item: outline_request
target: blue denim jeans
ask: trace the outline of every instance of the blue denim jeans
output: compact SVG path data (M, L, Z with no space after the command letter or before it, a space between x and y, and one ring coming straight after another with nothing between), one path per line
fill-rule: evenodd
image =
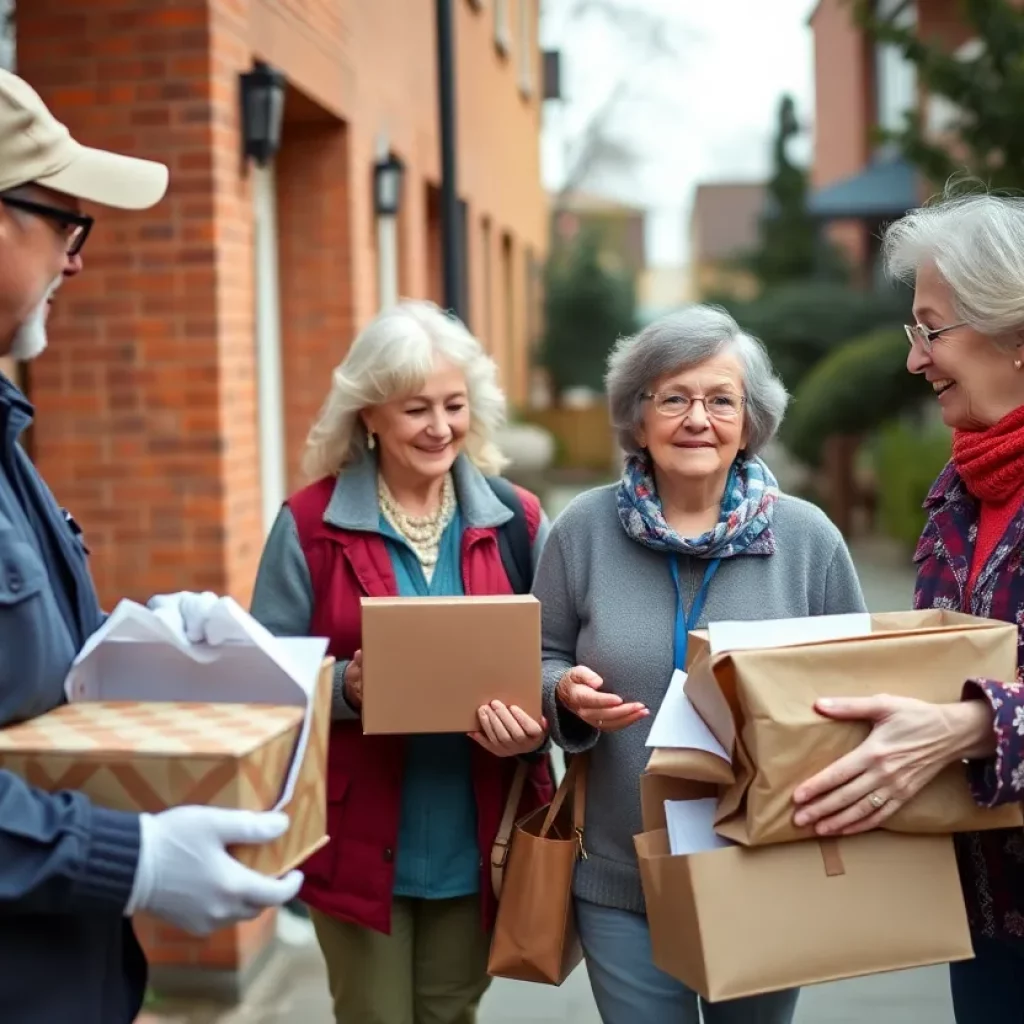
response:
M956 1024L1024 1024L1024 941L1012 942L975 936L973 942L976 955L974 959L950 964L950 981Z
M653 964L648 926L645 916L576 900L576 916L592 990L604 1024L700 1024L701 1019L706 1024L791 1024L800 990L794 990L716 1003L707 1003L684 984L663 972Z

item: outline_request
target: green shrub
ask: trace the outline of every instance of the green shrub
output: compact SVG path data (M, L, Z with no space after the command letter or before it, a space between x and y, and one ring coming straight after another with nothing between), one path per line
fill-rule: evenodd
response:
M902 287L876 292L867 292L836 284L808 282L771 288L755 299L747 302L727 301L721 303L737 320L742 328L760 338L764 343L776 369L789 389L794 392L813 367L847 341L883 327L898 327L909 319L911 302L909 292Z
M935 479L949 459L951 439L948 429L937 427L922 431L905 422L896 422L880 431L872 446L878 491L878 516L882 531L912 551L925 524L926 518L922 505Z
M881 329L849 342L826 357L808 374L797 391L781 433L781 439L796 457L813 466L820 465L824 439L836 435L857 435L869 433L917 405L930 393L922 377L909 374L906 369L907 343L902 329Z

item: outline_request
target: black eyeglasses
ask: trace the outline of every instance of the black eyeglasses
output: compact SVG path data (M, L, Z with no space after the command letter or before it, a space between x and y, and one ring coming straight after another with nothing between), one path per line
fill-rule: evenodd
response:
M66 241L66 252L69 257L77 256L81 251L94 223L93 217L15 196L0 195L0 203L5 205L43 218L52 222L64 233Z

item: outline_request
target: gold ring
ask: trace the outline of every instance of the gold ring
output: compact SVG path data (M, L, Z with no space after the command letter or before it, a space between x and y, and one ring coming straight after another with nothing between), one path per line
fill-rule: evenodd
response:
M875 810L881 809L886 804L887 799L876 792L872 792L868 798L870 803Z

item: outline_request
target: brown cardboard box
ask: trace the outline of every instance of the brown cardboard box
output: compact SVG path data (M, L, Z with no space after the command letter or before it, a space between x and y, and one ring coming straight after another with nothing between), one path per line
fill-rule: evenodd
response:
M756 848L737 846L685 856L671 856L665 824L664 801L697 799L715 795L714 785L650 773L641 778L644 832L635 838L656 965L714 1002L815 983L970 958L973 954L952 842L949 837L896 835L881 831L821 844L813 840ZM685 751L675 751L675 770L685 772Z
M716 821L718 834L745 845L761 845L809 838L814 830L793 825L792 793L798 785L853 749L869 734L867 723L831 721L816 713L813 706L817 697L862 696L885 693L939 702L959 702L964 679L975 676L1012 680L1016 674L1018 634L1016 625L947 611L931 610L866 615L867 632L838 639L711 653L707 636L692 638L692 660L686 686L687 695L723 746L733 752L734 779L725 784ZM956 763L944 770L931 784L883 823L885 829L900 832L941 834L1021 826L1024 822L1019 804L980 809L971 798L962 764Z
M304 718L302 707L253 704L114 701L84 701L64 705L37 719L0 730L0 767L16 773L32 784L50 792L68 789L82 791L99 805L118 810L154 813L185 804L256 810L270 810L279 799ZM243 863L269 876L281 876L300 864L326 843L326 765L334 660L326 658L320 670L308 740L291 801L283 809L292 822L286 834L271 844L235 847L231 852Z
M535 597L521 595L437 598L362 598L363 699L362 720L364 734L411 734L478 731L477 708L493 700L516 705L536 720L541 718L540 604Z

